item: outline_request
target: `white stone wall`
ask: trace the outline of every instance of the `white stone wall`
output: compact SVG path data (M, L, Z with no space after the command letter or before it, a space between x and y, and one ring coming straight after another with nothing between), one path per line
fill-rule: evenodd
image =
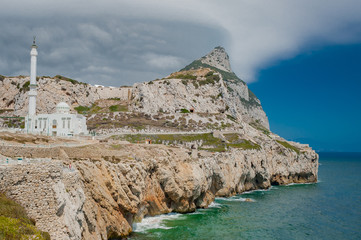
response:
M42 114L36 115L33 117L26 116L25 121L25 132L28 133L40 134L50 136L63 136L84 135L88 134L86 123L86 119L84 116L76 114L60 114L56 113L54 114Z

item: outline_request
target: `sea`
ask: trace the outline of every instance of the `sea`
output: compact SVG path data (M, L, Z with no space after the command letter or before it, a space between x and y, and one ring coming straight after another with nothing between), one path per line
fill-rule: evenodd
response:
M361 153L320 153L319 179L317 183L307 184L292 184L285 186L274 186L267 190L259 190L245 193L229 198L216 198L208 209L200 209L193 213L187 214L174 213L146 218L140 223L134 224L134 231L128 239L138 240L149 239L269 239L361 239Z

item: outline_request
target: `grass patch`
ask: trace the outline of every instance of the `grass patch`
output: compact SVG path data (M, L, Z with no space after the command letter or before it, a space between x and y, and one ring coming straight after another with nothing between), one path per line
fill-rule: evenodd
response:
M183 79L196 80L197 78L198 77L190 74L178 74L174 76L169 77L175 79Z
M228 134L223 134L223 135L227 141L232 143L238 141L240 139L238 134L236 133L230 133Z
M179 112L184 113L190 113L190 111L186 109L181 109L181 111Z
M82 114L86 114L88 111L89 113L90 107L84 106L80 106L73 108L78 112L76 113Z
M204 134L163 134L149 135L141 134L116 136L112 136L112 138L117 139L124 140L128 141L132 143L144 143L146 139L151 139L153 144L162 144L163 142L167 142L170 144L181 144L189 142L198 142L202 141L202 148L199 149L210 151L225 151L225 145L221 139L213 137L212 133L206 133Z
M240 81L244 83L246 83L237 77L235 73L231 72L224 71L222 70L209 65L201 62L201 60L196 60L179 71L184 71L197 69L204 68L209 68L216 72L220 73L225 81L233 81L235 82Z
M256 122L251 122L250 124L251 126L265 134L265 135L270 136L270 131L263 126L259 121L259 120L254 121Z
M109 107L109 110L112 112L126 112L128 111L128 107L124 105L113 105Z
M232 116L227 114L227 116L226 114L227 118L234 122L237 122L237 119L236 118Z
M287 142L278 140L276 140L277 142L286 148L290 149L290 150L294 151L298 154L300 154L300 150L296 147L292 145Z
M199 147L199 150L204 150L212 152L222 152L226 151L226 147L234 148L249 149L254 149L258 150L261 149L261 146L250 141L244 139L240 139L239 135L235 133L229 134L224 135L228 143L223 142L220 138L216 138L210 133L203 134L183 134L185 135L177 134L165 134L149 135L141 134L116 136L112 136L113 139L117 139L124 140L128 141L132 143L145 143L145 139L150 139L153 144L161 144L167 142L170 144L183 144L189 142L202 142L202 146Z
M48 233L39 231L35 226L35 221L31 219L27 216L26 212L23 207L22 207L14 201L8 198L2 193L0 193L0 239L14 240L21 239L29 239L46 240L50 240L50 236Z
M260 150L261 148L261 146L250 141L243 139L238 143L230 143L226 145L233 148L239 148L247 150L247 149L251 149Z
M261 148L261 146L250 141L245 139L241 139L239 134L235 133L232 133L228 134L224 134L225 139L228 141L227 146L233 148L239 148L247 150L248 149L253 149L260 150Z
M30 84L30 81L26 81L19 90L21 92L26 92L30 90L30 86L29 88Z
M118 105L114 105L108 108L103 108L97 105L94 104L90 107L84 106L80 106L73 108L80 114L92 114L99 113L104 112L102 113L113 112L121 112L126 111L128 110L126 106Z
M55 75L57 76L54 76L54 78L61 80L70 82L75 85L76 84L80 84L87 85L87 83L80 82L76 80L69 78L59 75Z

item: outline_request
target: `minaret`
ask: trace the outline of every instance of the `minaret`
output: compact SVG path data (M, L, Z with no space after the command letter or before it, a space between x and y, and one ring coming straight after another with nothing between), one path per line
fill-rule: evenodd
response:
M35 38L34 36L33 44L31 48L30 57L31 55L30 78L30 82L29 101L29 113L28 111L29 116L32 116L36 114L36 100L37 92L36 88L37 86L36 81L36 77L37 57L38 53L37 51L37 47L35 43Z

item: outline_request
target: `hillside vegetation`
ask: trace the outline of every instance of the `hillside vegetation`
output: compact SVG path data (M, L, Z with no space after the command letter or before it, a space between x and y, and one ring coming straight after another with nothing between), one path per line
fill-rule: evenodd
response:
M35 227L35 221L29 218L26 213L23 207L22 207L17 203L10 199L4 194L0 192L0 239L13 240L27 239L42 240L50 240L50 236L48 233L40 231Z

